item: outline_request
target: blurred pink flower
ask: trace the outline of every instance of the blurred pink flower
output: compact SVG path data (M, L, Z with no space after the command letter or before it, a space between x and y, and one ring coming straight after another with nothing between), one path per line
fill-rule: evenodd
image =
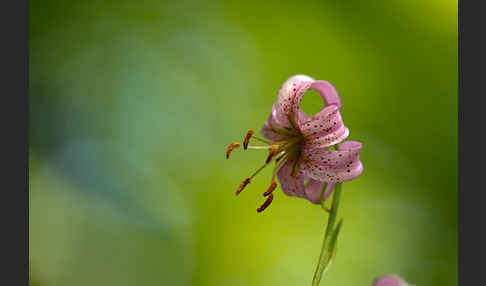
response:
M373 282L373 286L413 286L406 283L406 282L397 276L391 275L386 275L388 276L383 276L377 279Z
M343 141L349 136L349 130L344 125L339 111L342 105L336 90L328 81L316 80L306 75L296 75L285 81L278 93L276 102L273 106L270 114L261 131L266 140L253 136L253 130L249 131L243 143L244 149L265 149L270 150L265 164L254 174L245 180L238 190L237 195L259 171L274 160L275 164L271 187L275 188L274 178L276 173L284 193L290 196L305 198L311 202L317 204L321 201L321 193L324 183L328 183L322 201L326 200L331 194L334 184L351 180L359 176L364 171L359 156L363 144L355 141ZM325 103L325 107L311 118L299 107L304 94L310 89L316 90L321 96ZM248 141L253 138L269 145L270 146L248 146ZM235 142L228 149L227 158L230 151L241 145ZM273 199L272 191L267 191L268 201ZM337 149L332 148L339 143Z

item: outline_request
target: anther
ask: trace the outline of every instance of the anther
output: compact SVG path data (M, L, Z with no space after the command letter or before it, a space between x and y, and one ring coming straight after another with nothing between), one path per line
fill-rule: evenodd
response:
M270 194L266 200L257 210L257 212L261 212L267 208L271 203L273 199L273 194Z
M271 160L276 153L277 155L278 149L279 151L279 146L277 145L272 145L272 146L267 157L266 161L267 165Z
M254 134L254 130L252 129L250 129L247 133L244 140L243 144L245 151L248 147L249 141L253 134Z
M264 192L263 196L267 196L271 194L275 189L277 187L277 183L274 181L273 181L270 186L267 190L267 191Z
M234 149L241 146L240 145L238 142L233 142L235 143L231 143L228 148L226 154L226 158L229 159L230 155L230 154L232 151Z
M240 185L237 190L236 193L237 196L246 186L247 185L250 183L250 178L246 178Z

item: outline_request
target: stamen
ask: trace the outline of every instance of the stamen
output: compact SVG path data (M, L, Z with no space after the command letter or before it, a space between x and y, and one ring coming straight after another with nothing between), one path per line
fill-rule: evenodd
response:
M288 158L287 154L283 154L281 157L277 158L277 159L273 172L272 177L272 181L274 181L277 173L285 163L286 162Z
M240 185L237 190L236 193L237 196L246 186L247 185L250 183L250 178L246 178Z
M279 146L277 145L272 145L270 151L266 160L267 165L271 160L276 153L277 155L278 149L279 151Z
M254 130L252 129L250 129L247 133L244 140L243 144L245 151L248 147L249 141L253 134L254 134Z
M272 194L270 194L266 200L257 210L257 212L261 212L267 208L271 203L273 199L274 195Z
M257 140L266 144L270 145L274 144L274 143L258 137L257 136L253 136L250 138Z
M267 190L263 195L263 196L267 196L271 194L275 189L277 187L277 183L274 181L273 181L270 186Z
M238 142L233 142L235 143L231 143L228 148L226 154L226 158L229 159L230 155L230 154L232 151L234 149L241 146L240 145Z
M266 150L271 149L271 146L253 146L249 145L248 147L247 145L247 149L251 149Z
M261 170L265 168L268 164L265 164L263 165L253 173L250 177L250 179L253 179Z
M274 143L277 144L281 146L283 148L287 148L302 140L300 137L294 137L293 139L289 139L285 141L279 142Z
M275 161L278 162L288 153L284 150L280 151L276 156L276 157Z

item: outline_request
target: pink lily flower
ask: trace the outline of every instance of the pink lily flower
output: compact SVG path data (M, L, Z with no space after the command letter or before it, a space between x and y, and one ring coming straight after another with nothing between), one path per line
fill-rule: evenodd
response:
M343 141L349 136L349 129L344 125L339 111L342 105L336 89L327 81L317 80L305 75L297 75L291 77L283 84L278 93L276 102L273 106L270 114L261 131L264 139L256 137L253 130L249 131L243 143L244 149L259 149L270 150L264 165L242 183L238 189L237 194L241 192L245 186L249 184L252 178L266 166L275 161L271 187L263 194L269 197L258 211L264 210L273 200L273 191L276 187L275 176L276 174L284 193L288 195L306 199L315 204L319 204L321 200L321 192L325 184L327 184L322 201L326 200L330 195L335 183L349 181L359 176L364 171L359 156L363 144L355 141ZM319 112L310 118L299 106L304 95L308 89L316 90L324 100L326 106ZM254 139L264 143L269 146L248 146L250 139ZM239 143L235 142L228 147L227 158L234 148L240 147Z
M413 286L408 284L405 281L398 277L393 275L386 275L388 276L384 276L377 279L373 282L373 286Z

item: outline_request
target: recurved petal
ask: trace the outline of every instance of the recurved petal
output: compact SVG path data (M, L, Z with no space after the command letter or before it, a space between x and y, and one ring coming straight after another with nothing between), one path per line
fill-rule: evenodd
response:
M315 204L320 204L320 198L323 186L324 186L325 182L320 181L312 179L310 179L308 183L305 187L305 194L307 199L311 202ZM325 201L328 199L332 192L334 185L334 183L328 183L324 193L323 201Z
M339 109L336 105L331 105L324 108L309 120L299 121L302 122L299 126L302 133L306 136L314 136L316 135L330 133L335 130L344 125L342 118L340 114Z
M262 135L266 138L274 142L283 140L287 136L295 135L297 131L286 127L279 121L277 117L277 113L276 104L272 106L272 110L267 120L261 130ZM304 114L299 116L306 116L304 112Z
M338 150L329 150L329 148L310 148L302 149L307 159L313 163L323 166L337 167L341 167L358 158L362 148L362 144L359 142L350 140L344 142L339 146Z
M297 122L305 122L309 120L308 117L308 115L302 110L300 109L299 108L295 114L296 123Z
M356 155L359 155L362 149L362 143L357 141L349 140L342 143L338 146L338 150L340 151L353 152L357 152Z
M321 80L316 80L318 81L314 81L310 88L317 91L320 94L324 101L326 106L332 105L336 105L339 109L340 107L341 109L342 103L337 91L333 85L327 81Z
M328 150L328 148L323 148L309 149L304 150L306 159L302 161L301 167L308 176L313 179L323 181L334 183L348 181L353 179L361 175L363 168L359 155L363 146L360 142L352 141L347 141L342 143L337 150Z
M265 138L273 142L276 142L284 140L285 137L277 132L273 129L271 128L269 124L265 123L261 130L260 131L264 138Z
M295 160L288 160L281 168L278 172L277 175L279 181L283 192L289 196L293 196L303 198L301 197L305 197L305 193L304 188L305 190L304 182L306 178L305 174L300 171L292 175L295 163Z
M309 120L299 124L299 128L306 138L305 144L304 148L325 148L336 144L346 139L349 134L349 129L345 127L340 114L339 109L336 105L331 105L324 108Z
M316 90L321 96L325 104L324 110L330 106L334 106L340 109L342 105L340 98L335 88L327 81L320 80L318 81L313 81L310 85L306 85L298 91L295 95L293 99L292 107L295 114L300 108L300 104L306 91L310 89ZM299 127L306 122L304 121L297 121Z
M265 123L260 132L265 138L274 142L277 142L282 140L285 138L283 134L278 131L278 130L284 128L274 119L275 117L275 106L272 106L272 111L269 116Z
M342 124L339 124L334 128L328 132L329 131L323 131L319 133L306 137L304 147L304 149L326 148L337 144L341 142L346 139L349 135L349 129Z
M297 109L293 107L296 101L293 100L297 97L301 98L310 87L315 80L309 76L303 75L295 75L286 80L279 90L277 97L276 106L276 117L279 122L285 127L292 127L290 120L290 116L292 116L294 111ZM298 102L300 103L300 99ZM298 104L297 107L298 110Z

